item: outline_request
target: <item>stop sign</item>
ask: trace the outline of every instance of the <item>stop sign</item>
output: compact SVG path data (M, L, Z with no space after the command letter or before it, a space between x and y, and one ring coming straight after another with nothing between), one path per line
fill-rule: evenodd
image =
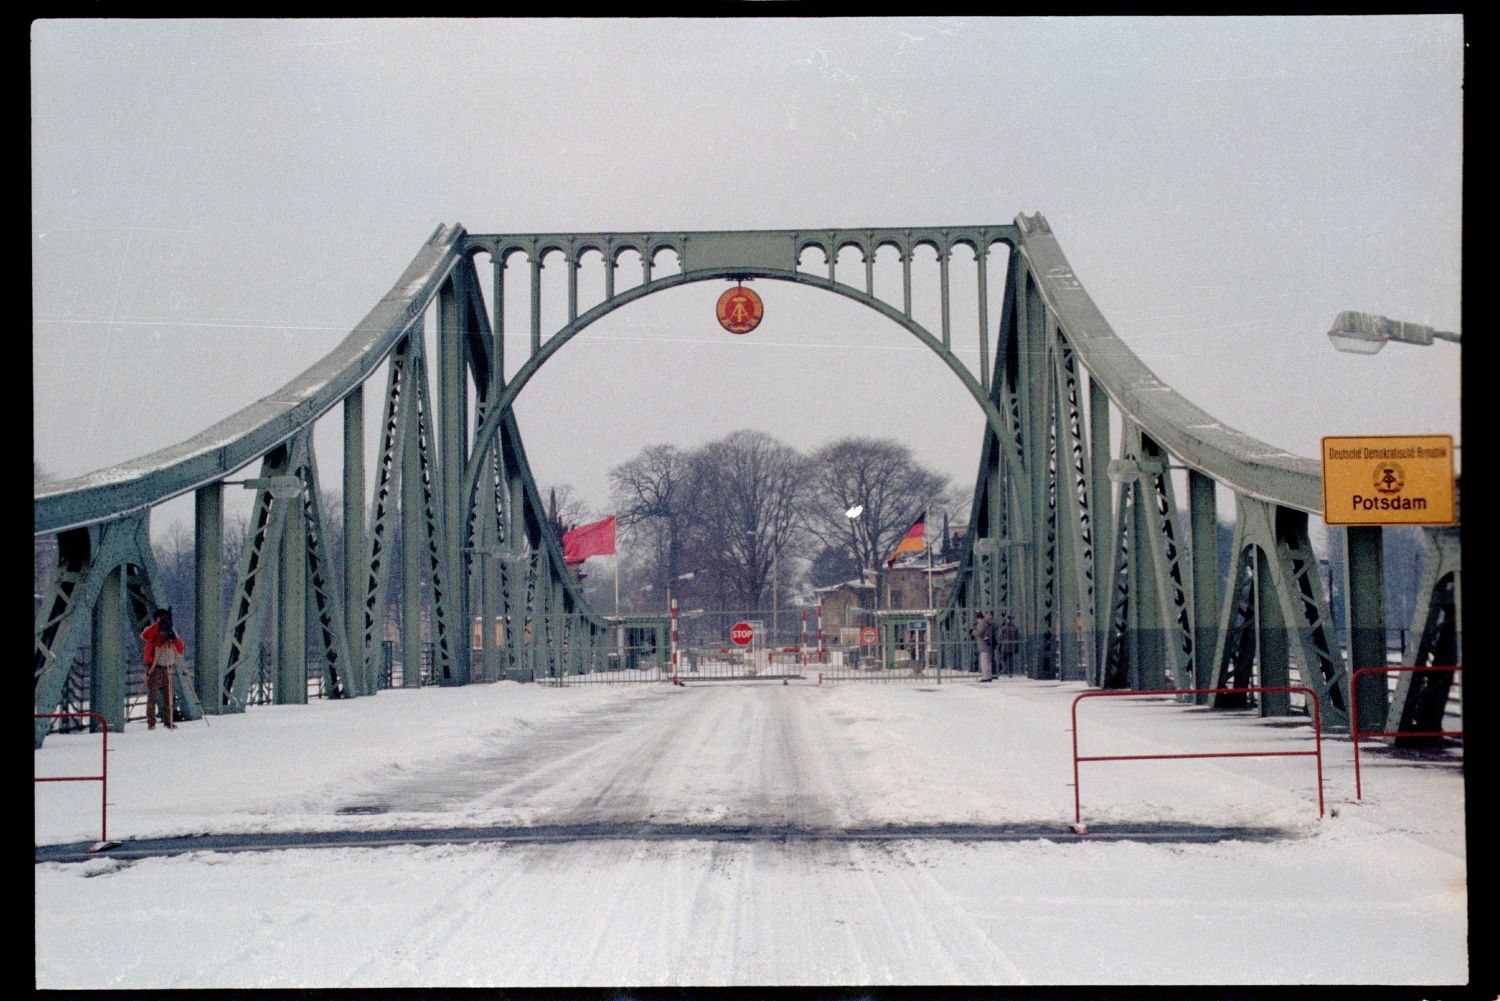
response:
M731 627L730 634L730 638L735 644L743 646L749 645L752 641L754 633L751 626L748 622L742 621Z

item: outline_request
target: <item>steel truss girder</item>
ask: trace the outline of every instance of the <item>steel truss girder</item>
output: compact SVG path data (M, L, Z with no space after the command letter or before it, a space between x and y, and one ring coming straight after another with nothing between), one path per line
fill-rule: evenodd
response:
M1167 686L1186 690L1194 687L1194 632L1190 600L1180 539L1183 520L1179 515L1168 469L1168 457L1154 440L1128 421L1121 453L1127 462L1134 462L1138 471L1130 486L1135 492L1132 503L1140 529L1136 566L1138 587L1151 587L1150 601L1141 604L1152 611L1148 621L1138 620L1137 629L1160 641L1151 645L1158 647ZM1153 670L1147 682L1156 684ZM1149 573L1148 582L1140 579Z
M316 634L324 651L328 674L325 680L335 697L354 697L362 692L356 676L361 668L351 656L347 641L348 633L342 599L335 584L319 500L321 496L315 455L310 432L304 432L297 440L294 450L294 470L303 487L301 497L306 536L305 555L307 580L317 627Z
M1458 619L1461 578L1461 542L1458 528L1454 527L1423 529L1423 572L1411 629L1419 635L1415 657L1409 667L1461 666L1461 624ZM1450 672L1397 673L1397 685L1391 701L1385 728L1391 732L1411 731L1433 733L1444 729L1443 718L1455 675ZM1397 738L1400 743L1431 742L1431 738Z
M283 443L263 458L258 479L260 483L244 539L223 642L220 648L222 660L218 674L224 686L223 697L227 711L243 711L254 673L258 671L263 617L268 606L270 559L279 550L281 533L287 520L287 498L302 488L290 474L290 447Z
M1296 662L1301 682L1316 694L1324 729L1347 729L1348 673L1338 651L1315 557L1307 535L1307 516L1302 512L1243 497L1237 499L1229 581L1220 621L1214 687L1241 688L1253 686L1252 663L1258 660L1261 686L1290 685L1289 662ZM1258 701L1262 715L1285 715L1291 711L1289 695L1269 692ZM1223 708L1242 706L1247 701L1244 695L1218 695L1212 705Z
M1110 574L1107 579L1110 587L1108 624L1097 684L1104 688L1131 688L1131 671L1134 661L1129 652L1130 634L1132 557L1137 547L1135 509L1137 492L1129 482L1117 485L1117 495L1114 503L1115 519L1111 551Z
M788 234L654 234L643 247L622 234L601 234L599 239L550 235L511 237L466 236L463 253L489 252L502 296L507 257L521 251L531 257L531 355L487 403L485 413L473 435L474 446L465 470L463 493L473 504L483 478L484 453L514 420L509 405L535 372L577 333L602 316L650 293L693 282L729 277L781 279L828 289L868 306L904 326L944 361L986 411L989 434L1004 426L990 385L988 394L943 338L933 336L910 318L910 298L905 296L899 308L874 296L872 284L863 290L799 270L798 254L803 246L824 246L816 239L787 243ZM577 287L570 282L569 323L544 339L540 326L539 261L554 250L565 253L567 267L575 267L582 252L597 250L606 257L604 301L581 313L571 298ZM911 246L928 241L941 250L958 242L987 249L994 242L1010 243L1014 230L981 227L966 236L962 231L905 231L900 238L911 240ZM614 286L614 262L620 251L642 250L643 280L639 285L620 292ZM545 538L538 544L547 552L548 573L585 608L561 562L556 540ZM652 255L663 248L678 251L682 272L657 278L651 274ZM524 511L528 521L540 508L527 472ZM1017 497L1014 502L1024 524L1029 520L1030 497ZM1015 451L1012 437L995 438L1004 452ZM1020 468L1020 455L1010 455L1011 464ZM592 629L603 629L603 623L590 620ZM846 240L834 248L850 245Z
M1056 396L1060 409L1058 416L1066 461L1065 468L1058 471L1063 480L1058 489L1061 501L1060 515L1067 528L1064 537L1066 555L1063 564L1065 605L1063 612L1064 659L1062 678L1067 679L1094 677L1096 656L1092 639L1096 628L1096 579L1095 540L1091 499L1089 448L1084 432L1076 358L1067 340L1054 331L1056 350ZM1075 619L1080 623L1081 636L1069 641L1075 634L1068 624Z
M1193 596L1197 646L1217 646L1210 670L1237 664L1226 629L1208 630L1199 548L1205 526L1194 520L1191 587L1169 555L1180 546L1169 480L1131 483L1112 512L1102 468L1108 461L1108 401L1165 457L1169 452L1200 478L1235 491L1241 509L1255 502L1275 507L1272 530L1248 535L1278 539L1284 512L1317 512L1322 499L1316 461L1288 455L1222 425L1159 382L1114 335L1069 267L1044 218L1021 216L1014 226L744 233L568 234L477 238L456 227L440 227L395 287L334 353L284 388L186 443L90 477L37 490L37 532L101 522L220 480L224 471L270 455L361 384L411 333L433 301L438 311L438 410L407 391L412 420L394 442L415 441L389 474L408 464L415 502L434 588L433 607L443 679L461 684L468 670L457 638L467 633L470 552L493 548L533 568L518 575L515 562L497 561L497 599L507 620L506 672L523 663L525 629L557 636L551 658L576 657L590 640L554 626L552 617L586 609L548 531L509 404L531 376L568 339L602 315L652 292L710 278L759 277L797 281L845 295L903 325L943 359L985 409L987 428L964 567L948 621L959 630L978 606L1014 608L1033 649L1028 664L1052 663L1051 638L1091 612L1098 641L1091 644L1090 680L1137 670L1142 624L1165 622L1182 629L1181 593ZM1225 621L1237 624L1243 642L1245 611L1264 625L1280 615L1299 663L1321 663L1331 632L1311 573L1312 599L1306 595L1309 549L1292 541L1284 552L1270 541L1262 573L1244 572L1224 597ZM563 251L569 266L567 325L542 342L539 294L532 297L532 354L508 385L503 376L501 328L505 259L517 250L531 255L533 293L539 293L539 262L552 249ZM979 273L980 369L977 382L953 350L948 294L949 252L962 243L974 249ZM935 248L942 278L942 323L935 336L911 320L912 251L924 243ZM993 368L989 365L985 271L988 250L997 242L1009 245L1009 268ZM606 255L606 302L580 314L574 270L589 249ZM903 281L899 303L875 297L873 254L887 244L899 249ZM345 678L347 691L374 690L372 661L384 608L382 591L351 636L366 643L365 683ZM471 263L475 252L490 252L496 277L492 333ZM848 246L865 254L864 291L835 281L837 255ZM468 362L480 401L472 450L467 449L461 357ZM621 293L614 288L615 262L624 249L641 253L642 283ZM1088 448L1080 451L1076 375L1079 365L1090 375ZM376 597L385 567L371 537L364 598ZM678 253L681 274L652 277L653 257L667 248ZM260 560L282 550L273 525L254 527ZM824 250L827 278L802 272L799 257L810 246ZM494 539L490 539L489 502L475 503L479 481L495 483ZM58 573L64 613L82 580ZM243 572L226 628L235 629L246 578ZM1260 547L1236 544L1235 573ZM408 379L425 387L425 368L417 364ZM484 532L469 520L485 510ZM1108 550L1112 576L1100 574ZM602 627L589 618L590 638Z
M159 607L158 576L149 540L149 514L142 512L59 533L58 566L48 592L36 614L34 634L34 712L43 713L59 712L69 671L88 629L96 631L91 709L104 715L110 730L123 730L127 649L141 656L139 634L150 624L154 610ZM182 687L192 682L183 666L176 668L175 708L190 720L198 717L196 706ZM34 727L34 746L40 747L51 725L49 720L37 720ZM102 603L116 610L105 612L107 622L95 622ZM103 601L108 588L115 588L117 597ZM122 644L121 628L128 634Z
M415 464L406 465L404 475L416 472L421 487L418 496L420 525L419 540L426 548L434 632L434 654L438 659L439 678L444 685L457 681L457 660L450 624L457 609L454 596L449 593L447 527L441 503L439 472L432 426L429 416L432 412L421 348L414 353L413 383L415 392L408 397L409 405L414 406Z
M415 319L420 318L449 272L461 261L462 226L439 226L392 288L334 350L284 386L189 439L110 468L76 478L40 484L35 491L34 534L43 534L108 520L145 509L206 484L224 479L225 473L251 465L339 403L374 373Z
M350 673L356 669L349 653L342 601L334 583L319 503L319 483L310 431L304 431L263 459L252 517L246 533L231 604L231 617L225 633L219 676L224 689L221 698L229 711L242 711L258 675L263 626L269 613L278 622L279 644L274 689L277 702L300 703L307 699L302 609L311 601L317 627L315 634L324 651L331 691L341 697L358 693ZM274 570L272 562L279 554L282 558ZM272 595L272 574L278 587Z
M367 679L373 679L382 644L390 574L388 554L396 528L392 525L400 483L402 453L412 408L402 403L409 392L412 344L421 336L410 333L397 344L389 359L386 390L382 400L382 423L381 446L367 537L367 555L363 571L366 581L363 609L363 651Z

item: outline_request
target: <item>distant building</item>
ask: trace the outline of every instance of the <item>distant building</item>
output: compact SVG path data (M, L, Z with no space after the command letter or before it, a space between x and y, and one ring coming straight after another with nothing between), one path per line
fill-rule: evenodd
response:
M858 580L853 580L814 589L815 600L822 606L823 626L826 634L836 635L843 629L856 629L873 621L871 616L875 607L877 590L875 584Z
M913 557L888 571L881 572L881 609L943 609L952 593L959 565L957 561L936 563L929 570L923 557ZM931 603L929 606L929 574L931 578Z
M871 579L849 581L814 589L814 598L822 605L825 636L847 645L857 644L860 627L875 625L878 612L893 610L925 610L929 608L928 580L931 575L931 609L942 610L952 593L959 565L958 560L934 564L930 571L923 557L914 557L888 571L867 575Z

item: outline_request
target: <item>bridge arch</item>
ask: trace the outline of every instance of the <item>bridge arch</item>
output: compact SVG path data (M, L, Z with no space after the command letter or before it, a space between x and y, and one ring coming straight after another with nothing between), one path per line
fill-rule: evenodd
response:
M486 452L494 446L505 413L543 365L589 326L617 310L658 292L702 282L759 278L800 284L829 291L868 307L903 328L943 361L984 413L989 426L1002 443L1010 441L1002 432L1005 424L995 402L952 351L920 323L881 300L856 288L804 272L747 265L726 265L668 276L618 292L580 315L543 340L541 347L507 381L496 399L487 403L485 418L475 430L471 446L471 458L464 472L462 495L471 507L474 502ZM1019 456L1012 447L1008 459L1019 463Z

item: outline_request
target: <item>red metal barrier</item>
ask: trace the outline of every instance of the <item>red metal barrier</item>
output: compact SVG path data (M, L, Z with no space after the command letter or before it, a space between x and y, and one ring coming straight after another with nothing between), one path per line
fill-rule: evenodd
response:
M1351 738L1354 748L1354 764L1356 783L1356 799L1362 799L1359 741L1361 737L1436 737L1449 736L1462 738L1463 731L1418 732L1414 731L1389 732L1359 731L1357 718L1358 704L1355 697L1356 681L1361 674L1378 673L1459 672L1463 669L1458 666L1426 667L1403 666L1362 667L1354 671L1350 678Z
M101 781L101 837L99 843L89 850L98 851L110 845L107 836L107 739L108 729L107 722L101 714L89 712L87 713L62 713L34 714L34 719L90 718L98 721L100 732L102 736L101 771L99 775L44 777L34 777L34 782Z
M1206 689L1180 689L1149 691L1122 690L1085 692L1074 699L1072 706L1072 723L1074 786L1075 792L1075 831L1086 833L1081 824L1081 796L1079 782L1079 762L1088 761L1131 760L1160 760L1202 758L1302 756L1314 756L1317 760L1319 812L1320 820L1324 814L1323 780L1321 756L1321 719L1318 699L1313 690L1304 686L1220 688ZM1079 702L1086 698L1115 697L1175 696L1209 694L1247 694L1256 692L1265 693L1304 692L1308 697L1308 704L1312 707L1315 736L1315 751L1214 752L1210 753L1100 756L1080 757L1078 753L1077 711Z

